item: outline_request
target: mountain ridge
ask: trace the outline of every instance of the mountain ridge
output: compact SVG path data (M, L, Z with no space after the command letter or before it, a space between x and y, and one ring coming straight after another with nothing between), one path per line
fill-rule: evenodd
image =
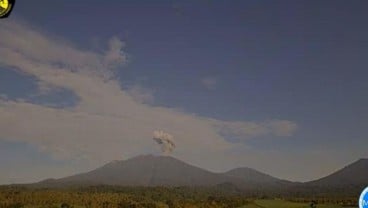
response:
M322 186L338 186L355 185L368 184L368 159L364 158L361 158L352 163L351 163L336 171L324 177L312 181L306 182L307 185Z
M301 187L308 186L332 187L352 185L368 184L368 159L363 158L356 161L329 175L313 181L305 182L293 182L277 178L267 174L248 167L238 167L225 172L219 173L212 172L189 164L171 156L141 155L124 160L118 160L112 161L100 167L90 171L57 179L48 179L32 184L38 186L50 187L75 186L106 185L123 186L217 186L233 184L235 186L245 189L260 188L271 189L282 189L295 186Z

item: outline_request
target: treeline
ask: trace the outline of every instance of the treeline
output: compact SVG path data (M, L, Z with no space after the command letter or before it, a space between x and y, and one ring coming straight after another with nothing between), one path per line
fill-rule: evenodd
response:
M232 189L220 187L125 187L113 186L73 187L54 189L19 186L0 186L0 208L66 208L203 208L236 208L251 203L256 199L272 199L277 198L289 201L307 203L314 201L318 204L339 204L345 206L357 205L356 195L352 196L342 191L332 191L322 192L321 189L301 189L285 190L278 192L261 190L249 192L244 191L240 192Z
M358 203L358 197L316 197L312 198L285 198L285 200L301 203L308 203L312 201L316 202L316 204L336 204L340 205L344 207L355 207Z
M66 189L34 189L14 187L10 187L0 189L0 208L42 207L51 208L79 208L83 207L88 208L174 208L218 208L222 207L227 208L239 207L250 202L244 197L225 194L220 192L204 188L169 188L161 187L149 188L143 187L139 188L98 187Z

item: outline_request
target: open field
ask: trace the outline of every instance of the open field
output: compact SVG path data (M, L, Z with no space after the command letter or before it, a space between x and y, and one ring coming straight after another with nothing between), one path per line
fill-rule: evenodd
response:
M144 187L125 188L121 187L117 188L109 187L96 187L81 189L77 188L65 189L41 189L4 187L0 189L0 208L97 208L223 208L302 208L306 208L310 207L307 199L289 198L294 202L278 199L261 199L258 197L251 197L243 195L235 195L226 193L213 189L180 187L176 188L160 187L154 187L150 188ZM348 206L339 205L344 201L349 201L349 197L342 201L342 198L329 198L334 202L322 203L317 204L317 208L348 208ZM323 199L327 201L328 197ZM352 203L357 203L353 200Z
M300 203L292 202L281 200L254 200L254 201L247 205L242 206L241 208L308 208L310 207L308 203ZM318 207L316 208L344 208L341 205L325 204L320 204L316 206ZM347 208L348 207L344 207L345 208Z
M309 204L307 203L299 203L291 202L280 200L253 200L255 201L248 202L247 205L240 206L239 208L310 208ZM161 207L165 208L176 207L180 207L184 208L186 207L190 208L201 207L232 207L224 205L222 206L208 205L191 205L187 204L187 205L182 204L182 205L178 204L174 206L171 206L164 203L159 203L155 205L146 206L149 207ZM62 208L62 204L51 204L49 205L28 205L20 206L22 205L17 205L9 206L13 208L19 207L30 208L45 208L43 207L52 208ZM321 204L316 206L318 207L316 208L354 208L352 207L347 207L339 205L327 204ZM77 205L70 205L70 207L77 208L85 208L89 206ZM122 207L136 207L134 206L119 206ZM109 207L115 207L113 206L106 206Z

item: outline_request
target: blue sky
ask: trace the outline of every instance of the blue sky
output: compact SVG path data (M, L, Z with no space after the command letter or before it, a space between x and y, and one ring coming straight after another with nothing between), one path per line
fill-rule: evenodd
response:
M159 153L150 139L152 130L159 128L171 133L178 144L173 156L208 169L220 171L240 166L249 166L282 178L303 181L321 177L359 158L368 156L366 152L368 127L368 88L367 77L368 30L366 26L368 4L364 1L280 1L276 2L256 1L128 1L110 0L101 6L101 1L63 1L18 1L11 18L0 22L5 28L0 28L10 38L2 40L0 47L3 59L0 63L0 93L3 99L0 105L0 111L12 119L0 122L0 128L7 130L0 135L0 154L6 171L0 175L0 183L23 182L35 181L47 177L59 177L76 172L88 170L114 159L124 159L138 154ZM110 64L101 64L93 60L106 58L109 54L119 58L119 65L110 70L113 83L105 86L101 80L100 68ZM69 130L68 123L83 122L87 131L93 124L101 137L113 137L107 141L96 138L89 140L87 133ZM75 75L71 84L59 82L52 77L56 61L67 78ZM121 126L134 129L147 128L141 132L118 131L110 125L112 115L119 118ZM84 82L79 85L73 82L76 78L97 79L95 88ZM79 155L77 150L65 150L74 141L85 148ZM24 171L26 162L36 164L31 174L19 173ZM86 120L76 121L69 111L86 116ZM8 54L18 50L26 56L15 58ZM23 114L25 120L40 124L34 126L20 122ZM40 131L42 122L48 123L48 133ZM28 43L18 44L19 40L8 35L17 32L14 36L23 39ZM115 98L116 93L122 93L125 97ZM40 63L48 69L36 69ZM99 148L112 153L96 152ZM56 149L68 155L55 154ZM94 53L86 59L82 54ZM97 68L96 76L89 74ZM91 98L93 93L101 98ZM197 126L186 124L199 122ZM74 139L64 142L65 137ZM43 134L48 139L39 139ZM8 130L10 124L15 130ZM194 132L185 136L186 131Z

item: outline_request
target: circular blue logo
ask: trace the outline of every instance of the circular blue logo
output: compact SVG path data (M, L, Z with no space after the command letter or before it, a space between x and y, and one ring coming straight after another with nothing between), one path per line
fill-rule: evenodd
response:
M360 196L359 201L359 208L368 208L368 187L364 189Z

